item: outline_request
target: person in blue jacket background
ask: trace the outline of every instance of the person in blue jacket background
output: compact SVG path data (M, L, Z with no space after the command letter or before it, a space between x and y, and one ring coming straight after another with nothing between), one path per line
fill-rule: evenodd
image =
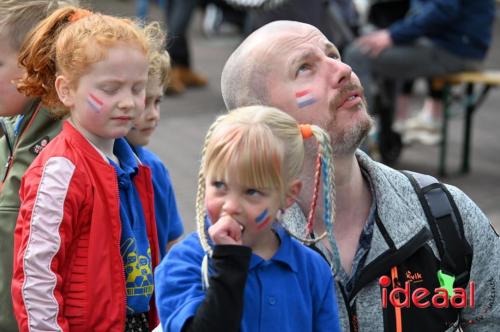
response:
M373 75L391 80L402 80L423 77L431 77L463 71L478 70L486 56L487 51L491 43L492 29L495 13L495 5L493 0L410 0L410 9L405 17L391 24L388 28L376 30L360 37L349 46L345 53L344 62L349 64L362 82L369 107L373 111ZM439 99L439 94L431 94L431 98L426 99L422 112L404 122L402 121L408 116L404 106L396 112L396 122L401 121L402 129L424 129L433 134L428 140L437 143L440 139L439 133L442 114L442 105ZM408 104L408 96L402 96L397 104L402 106Z

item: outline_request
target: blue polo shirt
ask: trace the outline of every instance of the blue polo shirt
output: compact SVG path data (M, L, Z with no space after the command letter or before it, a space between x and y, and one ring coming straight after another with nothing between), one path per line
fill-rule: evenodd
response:
M139 146L135 146L134 149L137 155L143 164L149 166L151 170L154 193L154 202L155 214L161 259L165 256L168 242L179 238L183 232L183 224L178 210L174 191L168 170L157 156L146 148Z
M127 301L127 315L132 315L149 311L149 304L154 288L151 258L151 252L146 229L144 214L139 194L133 183L133 177L137 174L138 168L138 161L133 151L125 139L121 138L115 141L114 148L114 153L119 161L119 165L109 159L110 163L115 169L117 174L120 200L120 214L122 227L120 247L121 254L124 262L126 283Z
M280 227L277 231L281 243L275 255L270 260L265 260L256 255L252 254L244 295L244 304L241 331L258 331L267 332L288 331L292 332L325 331L331 332L340 331L338 314L332 275L329 266L320 255L292 238ZM192 233L181 242L174 246L155 271L156 301L163 329L167 331L181 331L183 325L191 317L195 315L197 309L204 299L205 293L202 288L200 268L204 254L196 233Z

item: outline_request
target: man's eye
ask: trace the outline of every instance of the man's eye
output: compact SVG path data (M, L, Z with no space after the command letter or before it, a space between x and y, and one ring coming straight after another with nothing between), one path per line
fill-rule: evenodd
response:
M311 69L311 65L306 63L303 64L298 67L296 74L298 75Z
M340 60L340 56L336 53L332 53L327 56L335 60Z

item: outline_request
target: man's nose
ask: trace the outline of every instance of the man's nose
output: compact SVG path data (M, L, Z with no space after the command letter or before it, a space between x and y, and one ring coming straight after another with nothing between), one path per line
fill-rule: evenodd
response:
M333 88L338 88L346 84L350 81L351 73L352 75L352 70L350 66L343 62L337 59L332 59L328 62L330 73L331 84Z

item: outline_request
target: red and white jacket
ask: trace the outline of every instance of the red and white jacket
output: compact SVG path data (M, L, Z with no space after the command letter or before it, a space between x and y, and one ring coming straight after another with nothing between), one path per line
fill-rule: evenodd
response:
M21 206L14 237L14 269L12 285L12 295L15 315L21 331L124 331L126 312L126 295L124 266L120 251L121 222L119 208L119 193L116 171L99 153L69 122L65 122L62 132L52 141L34 161L23 177L20 192ZM149 168L141 165L134 181L141 198L151 250L153 268L159 263L159 253L154 212L153 190ZM151 304L150 325L153 329L158 322L153 294Z

